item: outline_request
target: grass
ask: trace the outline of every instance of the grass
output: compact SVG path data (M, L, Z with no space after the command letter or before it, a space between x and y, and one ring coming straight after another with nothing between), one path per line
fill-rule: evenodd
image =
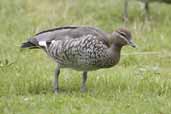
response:
M87 83L88 89L88 93L80 93L81 73L68 69L63 69L60 76L60 94L56 97L52 91L52 87L53 73L55 65L46 55L46 54L39 50L20 50L19 47L21 43L34 34L39 31L57 26L70 25L86 25L97 26L106 31L110 32L119 27L124 25L122 19L122 9L123 1L117 0L109 0L107 1L99 0L29 0L25 1L23 0L1 0L0 3L0 48L0 113L3 114L91 114L89 113L98 114L171 114L171 56L170 52L171 48L170 42L171 32L170 33L171 22L170 5L157 3L152 3L150 8L150 20L145 22L143 17L143 13L139 7L138 2L134 1L131 1L132 6L129 11L129 22L126 26L132 31L135 42L139 45L137 49L133 49L129 47L125 47L122 51L122 55L120 63L116 66L112 68L90 72ZM147 52L151 54L142 54Z

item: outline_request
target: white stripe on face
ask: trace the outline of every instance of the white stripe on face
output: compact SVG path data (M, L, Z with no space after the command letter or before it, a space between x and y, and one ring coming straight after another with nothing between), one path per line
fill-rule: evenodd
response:
M126 36L124 32L117 32L118 35L119 35L120 38L122 38L123 40L126 41L127 43L129 43L128 39L125 37ZM123 33L125 36L122 35ZM122 33L122 34L121 34Z
M119 36L128 43L129 43L128 39L121 35Z

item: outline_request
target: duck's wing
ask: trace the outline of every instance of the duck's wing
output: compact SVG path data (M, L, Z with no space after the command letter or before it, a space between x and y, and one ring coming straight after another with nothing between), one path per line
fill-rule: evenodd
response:
M27 42L23 43L21 47L23 48L34 47L39 47L39 42L51 42L53 40L64 40L69 39L82 38L84 36L92 34L90 35L95 36L96 36L97 39L102 41L105 45L109 46L108 40L107 36L108 37L107 33L106 33L99 29L94 27L80 26L82 27L78 26L63 26L65 27L60 27L46 30L38 33L36 35L29 39L28 40Z

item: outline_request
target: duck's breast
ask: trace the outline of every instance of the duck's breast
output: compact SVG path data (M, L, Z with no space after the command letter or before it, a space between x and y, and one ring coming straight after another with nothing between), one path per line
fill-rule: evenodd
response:
M72 68L78 70L94 70L100 68L105 67L109 66L108 65L106 65L110 63L108 62L113 60L109 60L110 57L107 52L108 47L101 41L96 38L96 36L89 35L83 36L85 37L74 39L70 39L63 41L56 41L51 44L48 49L49 50L48 52L51 57L61 65L61 67ZM109 65L110 66L111 66L111 64Z

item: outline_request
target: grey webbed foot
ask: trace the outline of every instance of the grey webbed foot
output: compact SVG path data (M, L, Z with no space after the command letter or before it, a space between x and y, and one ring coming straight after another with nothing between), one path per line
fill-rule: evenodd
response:
M54 88L54 94L57 95L58 95L59 91L60 90L56 88L55 90Z
M80 90L82 93L87 92L87 90L86 86L82 86Z

